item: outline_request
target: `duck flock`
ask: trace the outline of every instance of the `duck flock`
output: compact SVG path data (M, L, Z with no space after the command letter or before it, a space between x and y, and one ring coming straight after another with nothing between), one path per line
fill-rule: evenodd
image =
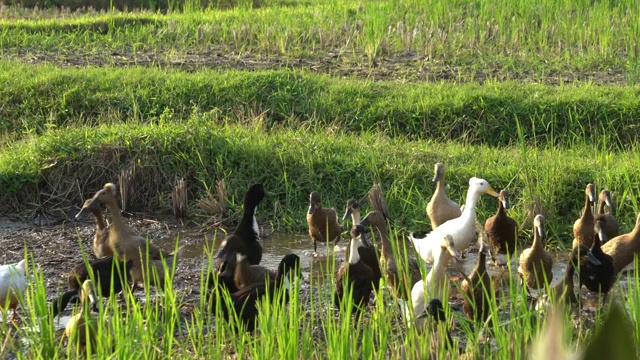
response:
M505 212L509 207L509 195L505 189L497 193L486 180L474 177L470 179L465 205L461 207L447 196L444 183L445 167L439 162L435 167L436 189L426 209L433 230L422 239L409 234L406 242L391 238L389 233L390 215L383 208L370 211L361 219L359 201L348 200L343 222L351 218L350 238L345 261L336 272L335 305L351 304L351 312L357 317L370 308L370 300L383 285L399 302L406 325L420 328L443 319L443 302L448 302L451 286L446 270L450 266L455 266L462 275L463 311L471 319L478 322L491 321L490 303L495 297L497 277L492 279L486 270L487 255L518 259L518 274L525 289L543 292L537 302L539 306L553 302L578 304L574 283L574 276L590 291L601 294L604 302L620 271L631 262L640 250L640 214L633 231L619 235L619 226L614 216L610 192L602 189L597 199L594 184L588 184L585 190L585 202L582 214L573 227L574 240L563 277L553 285L553 256L543 247L546 237L544 216L538 213L534 218L534 235L532 245L517 254L518 224ZM85 310L74 315L67 324L65 334L82 347L94 341L94 336L98 296L109 297L128 289L133 290L150 286L164 288L167 269L178 260L180 249L170 254L164 252L128 226L119 209L115 184L108 183L85 203L77 217L90 213L96 218L96 231L93 241L93 251L98 259L75 266L68 276L68 290L53 300L50 305L53 316L60 314L75 299ZM275 272L260 265L262 252L255 212L266 192L262 184L255 184L248 189L243 201L243 216L235 230L227 234L216 255L215 271L207 274L205 282L210 292L209 303L213 309L219 308L225 320L252 332L257 325L258 300L275 298L275 293L286 296L295 277L301 277L299 256L293 253L284 256ZM310 206L306 216L315 254L318 242L335 243L341 239L344 230L334 209L322 207L320 193L310 193ZM13 310L12 320L17 321L17 307L27 286L25 263L23 259L18 264L0 265L0 308ZM483 193L499 198L497 212L480 227L476 219L476 205ZM479 245L477 263L468 275L461 269L462 255L476 239ZM102 212L104 205L112 216L108 225ZM228 293L231 301L221 301L223 293ZM424 277L421 268L429 269Z

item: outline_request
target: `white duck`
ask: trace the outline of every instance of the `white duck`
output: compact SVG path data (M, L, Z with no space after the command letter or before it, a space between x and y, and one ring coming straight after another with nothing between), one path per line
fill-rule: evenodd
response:
M475 237L476 230L475 219L476 215L475 210L477 202L482 194L486 193L498 198L498 194L486 180L474 177L469 180L469 187L464 208L461 215L444 223L428 234L425 238L419 239L410 234L409 237L413 243L416 250L423 260L429 263L434 261L435 254L440 245L440 241L449 233L452 237L457 251L462 251L468 247Z
M16 264L0 265L0 309L4 310L9 309L13 310L12 320L15 321L17 318L16 308L19 303L19 299L22 297L27 285L27 281L25 269L25 260L22 260Z
M446 275L446 269L447 265L452 258L460 259L460 254L455 247L453 238L450 234L446 234L440 242L434 252L435 261L433 266L424 280L421 280L414 285L411 292L411 303L413 310L413 315L418 319L426 310L426 304L425 299L431 299L436 298L441 300L445 299L450 290L450 285ZM421 329L423 321L416 320L416 326Z

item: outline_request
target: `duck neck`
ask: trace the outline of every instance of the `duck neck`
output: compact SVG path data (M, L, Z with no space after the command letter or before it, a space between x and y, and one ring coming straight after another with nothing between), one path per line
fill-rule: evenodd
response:
M444 174L442 174L439 178L436 184L436 193L443 194L445 193L445 183Z
M348 260L349 264L355 264L360 260L360 256L358 251L359 245L359 241L355 238L350 240L350 247L349 258Z
M452 257L448 250L441 247L439 257L438 255L434 261L433 266L431 270L433 274L431 278L439 279L445 274L446 270L446 266L449 261Z
M544 250L544 247L542 239L538 232L538 230L536 227L534 235L534 240L532 246L532 252L540 252Z
M499 200L498 203L498 207L496 215L499 216L504 216L506 213L503 203L503 201Z
M121 215L120 210L115 199L107 201L106 205L109 209L111 213L112 225L110 234L113 234L113 237L117 239L122 235L123 235L127 232L127 228Z
M353 209L351 213L352 223L355 224L359 224L361 219L360 218L360 213L359 209Z
M93 209L92 212L96 220L96 226L98 230L104 230L106 227L106 223L103 216L101 211L98 209Z
M585 203L583 211L583 216L581 216L585 219L590 219L588 218L594 219L593 214L591 210L591 203L589 197L589 195L585 195Z
M475 208L478 201L480 197L481 193L475 191L471 188L470 188L467 193L466 200L462 214L462 216L467 216L472 218L474 220L470 222L474 224L475 218Z
M259 234L259 229L255 215L256 209L257 209L255 205L245 204L245 208L243 213L243 217L238 225L237 229L249 229L255 235L246 238L249 242L253 241L257 241Z
M486 272L486 255L484 251L480 251L478 257L478 259L476 265L474 269L475 273L479 275L485 272Z
M388 256L392 256L393 254L393 250L389 239L389 235L388 230L385 219L381 224L377 224L376 228L377 228L380 237L382 250L382 253Z
M605 210L606 202L601 200L600 199L598 206L598 214L601 215L605 214Z

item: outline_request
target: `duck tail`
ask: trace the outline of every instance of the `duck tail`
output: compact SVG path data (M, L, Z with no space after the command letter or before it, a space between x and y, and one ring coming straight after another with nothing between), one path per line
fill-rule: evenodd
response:
M52 316L54 317L63 311L67 306L71 299L75 297L77 302L78 299L77 296L78 293L77 290L70 290L51 302Z

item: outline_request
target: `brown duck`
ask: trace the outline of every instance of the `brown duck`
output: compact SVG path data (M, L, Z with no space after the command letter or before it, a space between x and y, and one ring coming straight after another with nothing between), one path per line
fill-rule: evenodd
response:
M109 244L109 229L100 208L100 203L92 200L94 199L87 199L84 204L80 212L74 218L79 218L88 212L90 212L94 215L96 222L96 232L93 241L93 250L96 257L99 258L109 257L113 256L113 252Z
M506 254L513 256L516 246L517 224L515 220L506 214L506 209L509 209L509 196L507 190L500 190L499 197L498 208L496 214L486 220L484 227L485 232L492 247L493 253Z
M354 225L351 230L350 251L350 256L347 263L343 263L337 272L336 279L336 292L334 298L334 302L337 307L340 307L344 297L351 293L352 297L353 311L358 316L367 304L374 287L374 272L360 257L358 248L368 246L367 234L366 228L361 225Z
M603 221L604 228L604 232L607 240L603 239L603 243L619 235L619 225L617 220L613 214L614 205L611 199L611 195L609 190L604 189L600 192L599 196L598 205L598 209L596 219ZM607 206L609 209L608 213L606 210Z
M491 313L490 306L493 291L494 291L493 283L486 269L486 256L484 243L482 243L478 251L478 259L476 264L469 277L463 280L461 287L464 297L463 311L469 318L478 322L482 322L486 321Z
M583 208L582 216L577 220L575 222L573 226L574 242L573 247L576 247L576 244L584 245L590 248L593 241L594 235L595 218L592 211L592 206L595 202L595 187L592 183L588 183L585 189L585 204Z
M610 240L601 247L603 252L613 257L614 273L617 274L625 267L632 262L637 253L640 252L640 213L637 218L635 226L631 232L620 235Z
M427 205L426 210L428 216L431 222L432 229L435 229L448 220L460 217L462 212L459 205L447 196L445 186L445 167L443 163L435 163L434 170L435 174L432 181L437 183L436 189Z
M148 280L151 285L163 287L164 283L165 266L171 266L173 260L176 254L165 254L156 246L147 242L145 238L133 231L130 227L126 225L120 211L117 199L116 186L111 183L107 183L104 188L97 192L92 199L92 201L98 201L106 205L112 215L112 222L109 234L108 244L115 256L124 261L129 260L133 260L132 266L130 272L132 282L134 290L140 284L144 284L147 276L150 275ZM145 269L148 263L148 270Z
M338 222L338 218L335 209L331 208L323 208L321 202L320 194L314 190L310 195L310 204L306 218L308 224L309 234L313 241L314 249L314 253L317 253L317 242L332 242L337 243L341 238L341 233L342 229Z
M536 289L543 288L552 281L553 277L552 267L553 263L553 259L550 253L544 249L543 241L545 240L546 236L544 224L544 217L538 213L534 219L534 239L531 247L523 250L519 258L519 263L518 272L528 289Z
M415 258L409 258L404 249L399 247L397 248L399 257L397 260L394 256L392 245L389 239L389 234L386 220L380 212L371 210L359 224L366 226L372 226L377 230L381 237L381 252L379 261L381 271L388 285L396 297L400 298L406 301L410 300L411 290L414 284L421 280L421 275L418 262ZM407 260L406 265L408 268L404 269L405 265L405 259Z
M362 262L363 262L372 269L374 280L374 290L377 290L379 286L379 282L382 276L380 268L378 254L375 246L372 242L366 241L360 246L358 246L359 256ZM353 225L360 224L360 212L359 203L355 200L352 199L348 201L343 221L351 216ZM346 253L346 259L350 259L350 250L351 246L348 246ZM380 237L379 234L374 236Z

